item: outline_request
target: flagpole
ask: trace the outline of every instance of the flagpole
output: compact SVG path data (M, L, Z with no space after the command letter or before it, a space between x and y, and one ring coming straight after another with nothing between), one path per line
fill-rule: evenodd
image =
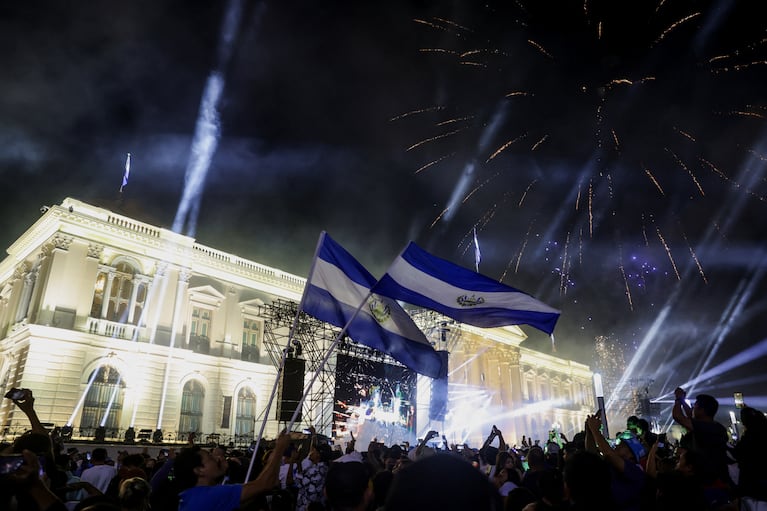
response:
M289 432L294 424L301 410L307 394L317 380L320 372L327 363L335 348L348 329L352 322L354 321L370 298L373 294L372 288L367 294L350 318L328 348L327 352L318 366L309 382L305 387L301 398L296 408L287 429Z
M282 351L282 357L278 367L272 391L264 413L264 417L260 428L254 449L245 478L245 483L249 480L256 457L269 415L270 410L274 400L287 355L292 350L291 346L298 320L302 311L306 295L306 288L311 280L316 265L316 261L326 232L322 231L319 238L312 261L304 290L295 316L291 327L289 331L287 345ZM297 409L300 410L303 400Z

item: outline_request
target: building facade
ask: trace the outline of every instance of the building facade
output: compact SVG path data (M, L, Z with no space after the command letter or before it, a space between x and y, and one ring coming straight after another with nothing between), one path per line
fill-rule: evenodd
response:
M33 389L37 413L43 422L71 428L73 438L90 438L100 430L107 438L122 439L129 430L141 435L162 435L163 441L185 441L189 434L246 444L257 434L276 387L278 359L266 349L270 337L280 330L286 337L287 323L277 323L268 308L275 303L298 303L306 279L201 245L191 238L68 197L60 204L45 208L39 220L17 239L0 265L0 390L3 394L13 387ZM451 378L451 403L457 403L459 387L486 388L492 407L512 414L509 433L541 434L558 421L564 429L577 429L594 406L588 367L520 347L525 337L520 328L481 330L462 325L461 342L451 349ZM7 398L0 403L0 433L12 437L28 427L23 416ZM303 424L331 424L330 407L323 406L303 415ZM265 426L265 436L274 437L281 426L273 407ZM518 422L513 410L543 402L551 405L522 415Z

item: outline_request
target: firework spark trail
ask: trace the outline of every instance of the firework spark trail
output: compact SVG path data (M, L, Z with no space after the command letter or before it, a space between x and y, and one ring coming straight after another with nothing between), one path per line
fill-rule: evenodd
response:
M647 235L647 231L645 215L643 212L641 215L642 231L642 235L644 240L645 246L646 247L650 246L649 245L649 240Z
M474 33L474 30L471 29L465 26L459 24L451 20L443 18L437 17L434 18L434 19L441 22L451 26L455 28L459 29L464 32L470 33Z
M686 132L675 126L671 129L674 131L687 138L691 141L693 142L697 142L696 138L687 132Z
M467 128L463 128L455 130L425 139L414 144L407 148L406 151L410 151L427 143L435 141L440 139L449 137L457 134L466 129Z
M626 295L630 310L633 312L633 302L628 280L626 276L625 270L622 259L622 251L620 246L619 249L619 266L620 272L624 282L625 293Z
M733 111L732 114L734 115L746 117L751 117L759 119L765 119L765 116L762 114L757 112L741 111Z
M672 24L662 32L660 36L656 39L654 43L656 45L666 37L669 33L677 28L683 24L697 17L702 13L696 12L685 17L677 21Z
M490 182L500 175L501 171L497 171L495 174L487 178L486 180L479 184L466 195L461 202L461 204L465 204L469 200L471 196Z
M438 30L457 35L459 38L462 34L455 30L451 30L450 28L425 20L415 18L417 19L413 19L413 22L425 25ZM434 18L440 21L444 22L446 21L438 18ZM457 26L459 25L447 22L452 25ZM469 30L464 27L460 27L467 31Z
M535 151L538 147L548 139L549 135L547 134L546 134L532 146L531 151Z
M530 39L529 38L527 42L535 48L541 53L547 57L553 60L554 58L543 46L536 42Z
M527 133L523 133L515 138L508 141L500 147L487 159L485 163L488 163L510 146L515 143L527 137Z
M534 179L531 183L529 183L527 187L523 193L518 203L518 207L521 208L526 197L531 188L536 184L538 180Z
M516 258L515 268L514 272L517 273L521 260L523 254L526 248L533 225L536 220L532 220L529 225L521 246ZM503 282L514 259L512 258L507 265L503 272L499 281Z
M620 152L620 142L616 133L614 129L610 129L614 142L614 148L616 152Z
M422 53L443 53L457 56L458 54L456 51L450 50L443 48L422 48L418 50L418 51Z
M389 119L390 122L396 121L407 117L419 114L445 110L447 108L444 106L434 106L431 107L410 111L399 115Z
M711 162L699 156L699 161L708 167L723 180L729 183L734 187L739 189L743 188L744 192L760 201L764 202L767 198L764 196L747 187L742 187L740 183L734 180L725 174L719 169Z
M417 174L438 163L442 161L455 155L457 153L453 152L445 155L431 162L424 165L415 171L414 174Z
M470 116L466 116L458 118L453 118L443 121L436 123L436 126L440 127L446 125L474 119L476 117L472 115L468 115Z
M448 211L451 208L447 207L435 218L435 219L430 225L430 229L434 227L440 220Z
M698 189L701 196L705 197L705 194L700 183L692 170L672 151L668 148L664 148L674 159L680 167L688 173L692 179L694 183Z
M650 170L643 165L642 166L642 167L645 173L651 181L656 187L659 191L662 196L666 196L661 186L655 177Z
M678 270L675 262L672 255L670 248L662 234L659 227L656 226L656 231L659 238L662 243L671 263L675 273L678 280L682 280Z
M575 203L575 211L578 211L580 207L580 203L582 192L582 179L579 179L578 183L576 200Z
M567 275L569 271L568 264L568 252L571 234L569 230L567 233L562 261L562 269L560 277L560 295L567 293L567 282L568 280Z
M583 229L582 226L579 230L579 265L583 266Z
M471 61L460 61L462 62L458 62L462 65L466 65L480 67L487 68L487 64Z
M688 246L691 255L697 266L700 275L705 284L708 284L708 281L701 264L694 250L689 241L685 232L682 227L682 226L680 221L679 225L683 238Z
M521 96L525 97L530 96L534 96L534 94L532 93L527 92L523 91L513 91L511 92L506 94L505 97L507 98Z

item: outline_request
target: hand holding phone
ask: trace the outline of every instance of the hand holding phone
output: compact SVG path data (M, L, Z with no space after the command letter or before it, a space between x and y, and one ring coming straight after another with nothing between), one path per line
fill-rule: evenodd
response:
M24 390L25 389L19 389L14 387L9 390L5 395L6 398L16 401L24 398L26 394Z

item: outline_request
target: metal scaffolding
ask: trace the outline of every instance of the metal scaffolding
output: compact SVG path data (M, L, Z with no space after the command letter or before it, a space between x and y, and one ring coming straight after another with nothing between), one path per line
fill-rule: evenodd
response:
M335 387L336 354L332 353L325 366L320 368L323 359L340 329L312 317L302 312L298 318L292 340L290 335L298 310L298 303L291 301L279 299L269 304L260 305L258 315L264 319L264 337L263 346L273 365L279 370L285 348L290 349L289 355L306 361L306 370L302 387L304 388L314 374L319 371L316 381L306 395L302 408L301 421L295 425L294 429L313 425L318 433L330 436L333 414L333 399ZM279 385L276 404L272 412L271 420L279 420L282 403L283 386Z

